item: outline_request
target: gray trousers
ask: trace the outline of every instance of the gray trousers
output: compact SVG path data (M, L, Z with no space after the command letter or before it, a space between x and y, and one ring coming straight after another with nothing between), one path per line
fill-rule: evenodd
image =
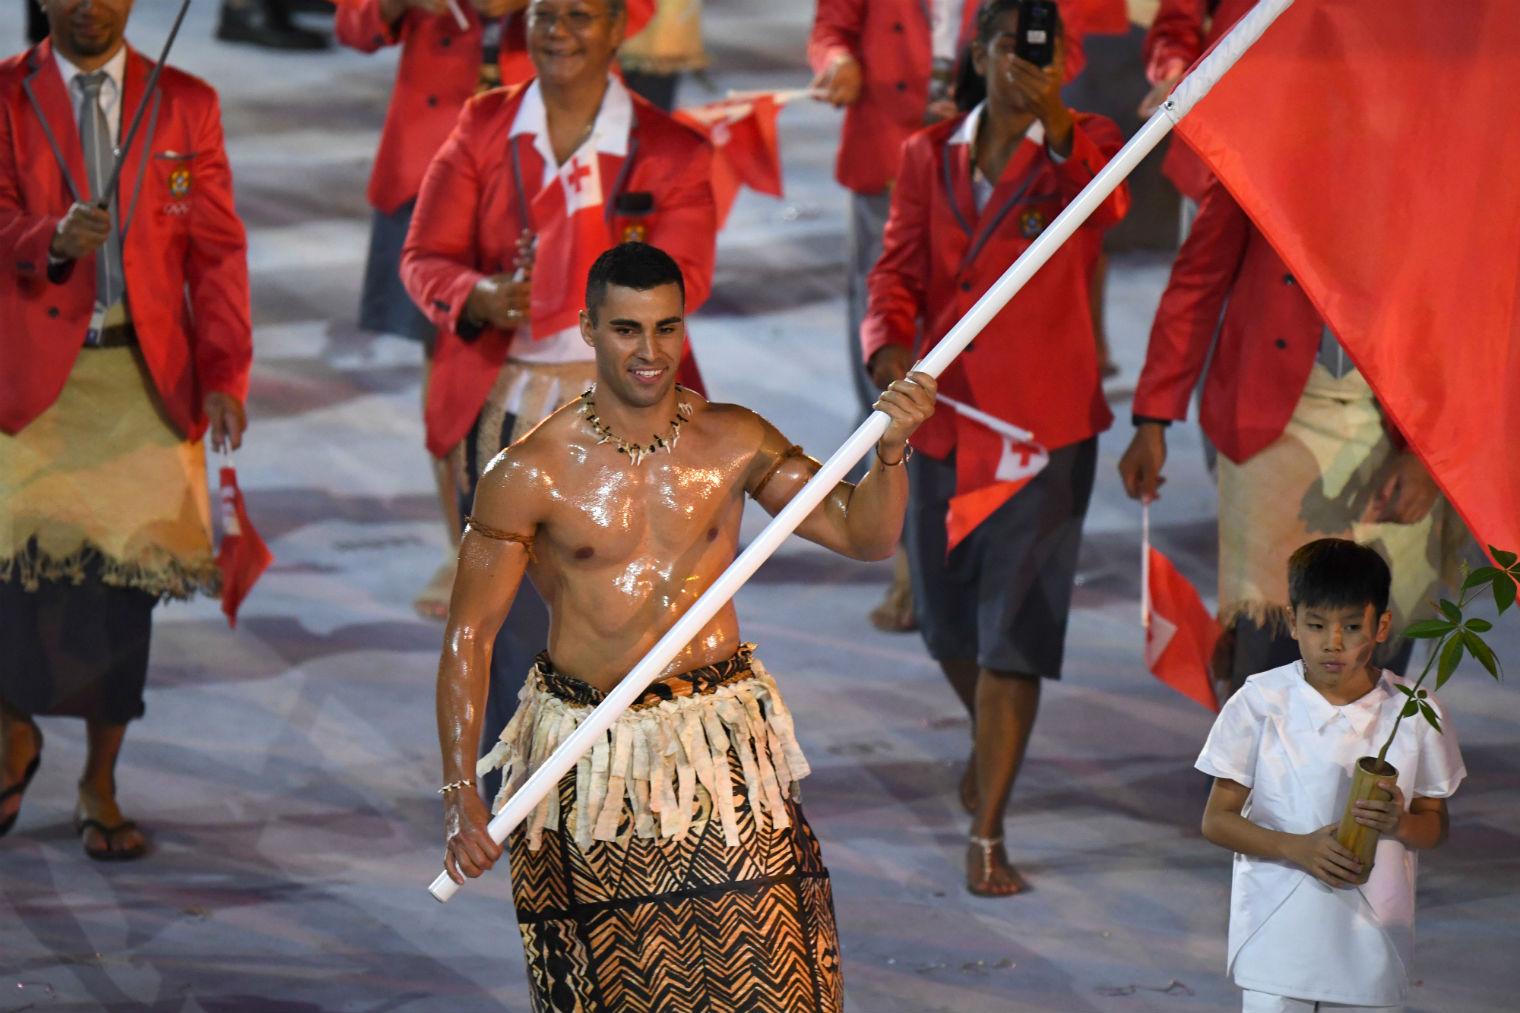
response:
M860 335L868 304L867 277L882 253L883 234L890 207L890 190L875 194L850 193L846 242L847 308L846 363L862 414L868 412L879 394L864 367Z

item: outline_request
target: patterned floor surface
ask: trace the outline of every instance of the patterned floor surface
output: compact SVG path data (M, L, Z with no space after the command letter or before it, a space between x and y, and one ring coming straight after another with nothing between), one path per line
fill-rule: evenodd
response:
M210 42L216 3L194 4L174 60L221 88L240 206L251 228L258 355L248 444L237 462L253 516L279 558L230 632L210 602L161 612L145 720L131 730L120 779L127 809L151 832L157 852L146 861L112 868L85 861L69 826L72 785L83 756L77 725L47 721L48 753L16 829L0 845L0 1010L181 1013L466 1013L527 1010L525 970L504 873L473 885L445 907L424 893L441 857L431 694L441 627L415 618L409 603L444 551L420 437L417 349L397 339L360 335L353 325L367 232L364 184L394 63L390 56L272 54ZM1010 848L1035 888L1014 901L972 899L960 885L964 825L952 792L966 748L967 723L915 637L877 634L863 620L887 574L793 541L740 594L740 617L787 693L815 768L803 796L834 877L848 1009L857 1013L1225 1011L1239 1002L1222 974L1229 860L1196 831L1206 785L1190 768L1209 716L1155 683L1143 668L1137 624L1138 516L1112 476L1128 426L1105 435L1064 681L1050 689L1009 823ZM756 406L819 457L838 446L856 419L843 397L842 200L830 177L838 117L827 108L798 106L783 113L787 199L742 198L721 241L716 293L691 328L714 392ZM1446 693L1473 778L1454 803L1452 843L1424 863L1414 1010L1492 1013L1515 1008L1520 873L1520 763L1510 749L1520 725L1520 696L1464 670ZM716 71L682 86L688 104L731 88L801 86L807 79L801 56L811 4L708 3ZM1171 480L1155 516L1157 542L1209 594L1214 501L1191 426L1175 428ZM1109 326L1130 385L1167 264L1141 256L1115 264ZM131 37L156 52L174 5L138 2ZM20 6L0 8L0 40L20 39Z

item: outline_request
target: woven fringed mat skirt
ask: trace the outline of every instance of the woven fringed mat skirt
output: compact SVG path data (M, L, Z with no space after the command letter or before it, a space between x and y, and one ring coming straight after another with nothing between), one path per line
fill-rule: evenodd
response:
M808 770L775 683L746 645L728 662L659 680L508 839L514 902L527 960L534 1010L561 1013L713 1013L837 1013L844 1005L829 875L797 798L796 783ZM546 656L539 657L499 746L480 762L482 770L503 766L502 803L601 699L600 691L554 671Z

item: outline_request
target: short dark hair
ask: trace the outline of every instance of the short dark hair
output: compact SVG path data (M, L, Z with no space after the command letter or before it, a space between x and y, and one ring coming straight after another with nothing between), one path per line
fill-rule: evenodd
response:
M1371 604L1378 615L1386 611L1390 595L1391 573L1388 564L1376 550L1346 539L1322 538L1303 545L1291 555L1288 566L1288 594L1290 607L1354 607Z
M678 265L667 253L657 247L639 242L625 242L603 252L593 264L588 273L585 294L586 312L595 323L598 308L605 300L607 288L613 285L641 291L646 291L668 284L675 284L680 292L683 305L685 300L684 278Z

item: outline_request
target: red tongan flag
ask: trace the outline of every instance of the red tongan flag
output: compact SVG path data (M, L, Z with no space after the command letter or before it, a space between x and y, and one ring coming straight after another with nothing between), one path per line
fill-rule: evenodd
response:
M554 178L533 198L529 210L536 238L530 302L530 322L534 339L542 339L576 325L584 302L584 280L596 258L612 244L604 212L604 194L600 157L589 143L558 168Z
M1192 584L1176 570L1170 560L1150 545L1147 525L1142 550L1145 554L1145 584L1142 609L1145 632L1145 656L1147 666L1158 679L1173 689L1213 711L1218 711L1219 707L1210 672L1210 662L1219 634L1218 625Z
M273 561L274 557L249 520L243 496L237 484L235 469L225 465L220 470L220 499L222 535L217 561L222 574L222 609L231 627L235 628L237 613L242 602L263 572Z
M1520 430L1520 271L1520 127L1520 9L1510 0L1378 0L1297 0L1178 126L1177 131L1202 156L1277 251L1373 388L1384 411L1408 440L1481 543L1520 549L1520 457L1509 444Z
M742 185L777 198L783 195L782 172L776 120L781 106L775 94L764 94L751 98L720 101L677 111L676 118L701 131L709 138L714 150L711 183L721 229Z

